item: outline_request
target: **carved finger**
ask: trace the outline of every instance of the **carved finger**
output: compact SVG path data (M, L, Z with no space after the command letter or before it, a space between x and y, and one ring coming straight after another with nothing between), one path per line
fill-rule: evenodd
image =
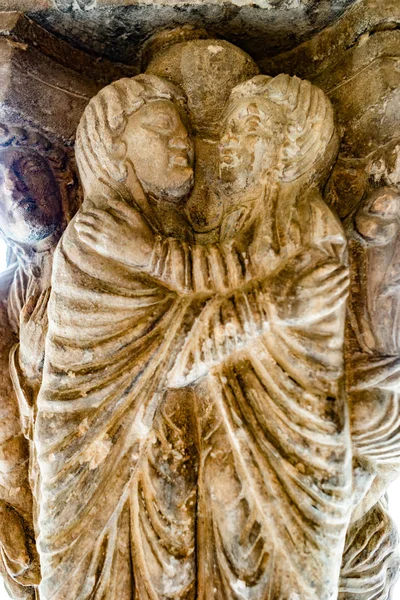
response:
M90 234L91 235L99 235L100 231L100 228L96 228L94 227L90 224L86 223L76 224L76 230L79 235L79 237L83 239L86 235Z
M92 218L92 222L96 224L98 227L102 227L110 225L113 226L117 221L117 224L121 222L121 219L117 216L107 211L96 209L94 209L87 213L88 216Z
M349 277L349 272L347 267L343 266L339 267L336 261L333 264L325 265L316 269L311 273L301 279L301 283L304 288L318 288L319 291L323 285L329 286L331 282L344 277Z
M314 278L317 280L322 280L328 277L344 271L348 272L348 268L342 265L335 260L333 260L316 267L314 271Z
M93 236L98 234L98 231L94 229L92 225L86 223L82 223L77 226L77 230L80 236L90 235Z
M349 277L348 271L341 271L334 274L328 278L322 283L318 286L317 293L321 293L334 288L337 287L338 289L344 286L344 288L348 287L350 282Z
M347 289L340 293L334 298L332 300L332 311L334 311L338 309L347 299L349 295L349 290Z
M98 245L98 238L97 236L93 234L93 231L91 227L83 227L81 231L80 232L79 231L82 242L89 246L95 249Z
M349 294L348 288L339 290L332 296L327 297L325 303L328 310L326 314L333 312L343 304L346 300Z
M344 293L348 294L349 287L349 283L347 278L338 283L331 284L322 290L318 288L318 292L315 297L320 297L321 304L325 304L329 307L333 301L334 302L336 297L340 296L343 292Z
M35 308L32 313L32 320L38 321L42 319L45 314L47 314L47 307L50 295L51 289L50 287L43 292L39 298Z
M102 226L103 222L103 219L96 215L92 215L91 213L86 213L77 221L76 226L77 228L83 224L85 225L89 225L96 229L98 229Z
M117 213L125 220L130 220L134 216L136 216L140 214L137 209L133 208L133 207L128 205L125 201L119 200L120 199L111 198L108 202L109 207L113 209Z
M20 314L20 322L24 324L28 323L31 317L31 315L35 307L37 300L37 296L30 296L27 301L22 310Z

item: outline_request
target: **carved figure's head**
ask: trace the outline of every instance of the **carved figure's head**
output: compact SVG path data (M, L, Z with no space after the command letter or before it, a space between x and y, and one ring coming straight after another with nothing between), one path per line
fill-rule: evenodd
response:
M147 75L141 75L133 78L125 78L117 81L104 88L92 99L85 110L77 131L76 151L77 161L86 195L96 181L102 180L109 184L113 182L123 182L133 193L137 177L144 191L159 199L178 201L188 194L193 184L193 147L186 122L185 99L181 91L173 84L159 77Z
M0 129L0 228L7 241L23 244L34 244L49 237L58 229L63 229L76 208L77 181L71 169L67 155L64 149L52 143L39 133L16 127L7 127L3 125Z
M226 109L222 134L220 142L220 175L222 183L231 188L241 190L260 184L264 185L276 181L287 183L306 177L308 181L317 174L321 176L332 163L337 151L338 141L335 132L333 110L329 100L320 89L306 81L286 75L280 75L274 78L263 75L259 75L233 89Z
M395 238L397 238L400 227L400 193L396 188L382 187L373 191L363 202L355 215L355 229L360 237L371 246L379 246L388 244Z

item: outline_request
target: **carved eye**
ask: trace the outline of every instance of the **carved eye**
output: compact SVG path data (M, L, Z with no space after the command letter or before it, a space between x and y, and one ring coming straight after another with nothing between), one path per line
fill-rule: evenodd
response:
M154 119L150 122L148 124L146 127L151 130L165 132L165 131L169 131L173 128L173 124L171 118L167 115L159 115Z
M20 166L20 168L23 172L28 173L35 173L39 172L41 167L40 166L37 162L31 159L25 159Z
M391 190L386 190L384 189L373 201L370 208L371 213L381 215L386 218L392 218L399 213L400 205L400 197L395 191Z

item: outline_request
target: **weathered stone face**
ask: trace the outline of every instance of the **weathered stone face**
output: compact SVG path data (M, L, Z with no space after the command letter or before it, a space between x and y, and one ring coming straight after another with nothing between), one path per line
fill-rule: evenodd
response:
M240 98L231 110L225 121L220 143L220 173L221 181L228 187L237 187L243 190L256 186L263 182L267 182L266 174L279 167L279 151L283 141L283 132L286 125L286 116L282 108L265 98L250 95L246 98Z
M137 177L146 191L161 199L165 196L169 199L179 199L188 193L193 183L193 145L188 132L178 108L171 101L161 100L156 100L144 106L136 113L129 117L121 140L126 144L126 160L131 161Z
M36 242L52 234L62 220L61 198L56 181L50 167L37 151L13 147L0 149L0 192L1 196L0 213L0 227L6 236L23 243Z

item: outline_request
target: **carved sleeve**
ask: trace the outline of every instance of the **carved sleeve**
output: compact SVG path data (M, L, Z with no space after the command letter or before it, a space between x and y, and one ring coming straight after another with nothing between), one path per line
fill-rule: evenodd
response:
M253 339L269 328L268 322L266 296L261 282L256 281L228 296L217 296L208 302L191 331L183 350L179 356L174 369L170 372L169 382L172 388L187 385L205 375L211 367L221 363L234 352L243 348Z
M232 245L191 245L173 238L164 238L157 236L150 264L150 274L177 291L182 293L211 292L215 291L222 292L239 287L251 277L249 259Z
M85 207L80 210L75 220L74 226L79 238L87 246L100 255L134 269L144 271L168 287L181 294L190 294L200 292L222 292L239 287L251 278L249 259L246 253L242 253L231 244L214 244L208 245L190 244L176 238L155 235L141 211L120 198L104 198L100 196L87 201ZM128 244L120 244L121 239L129 239L135 242Z

